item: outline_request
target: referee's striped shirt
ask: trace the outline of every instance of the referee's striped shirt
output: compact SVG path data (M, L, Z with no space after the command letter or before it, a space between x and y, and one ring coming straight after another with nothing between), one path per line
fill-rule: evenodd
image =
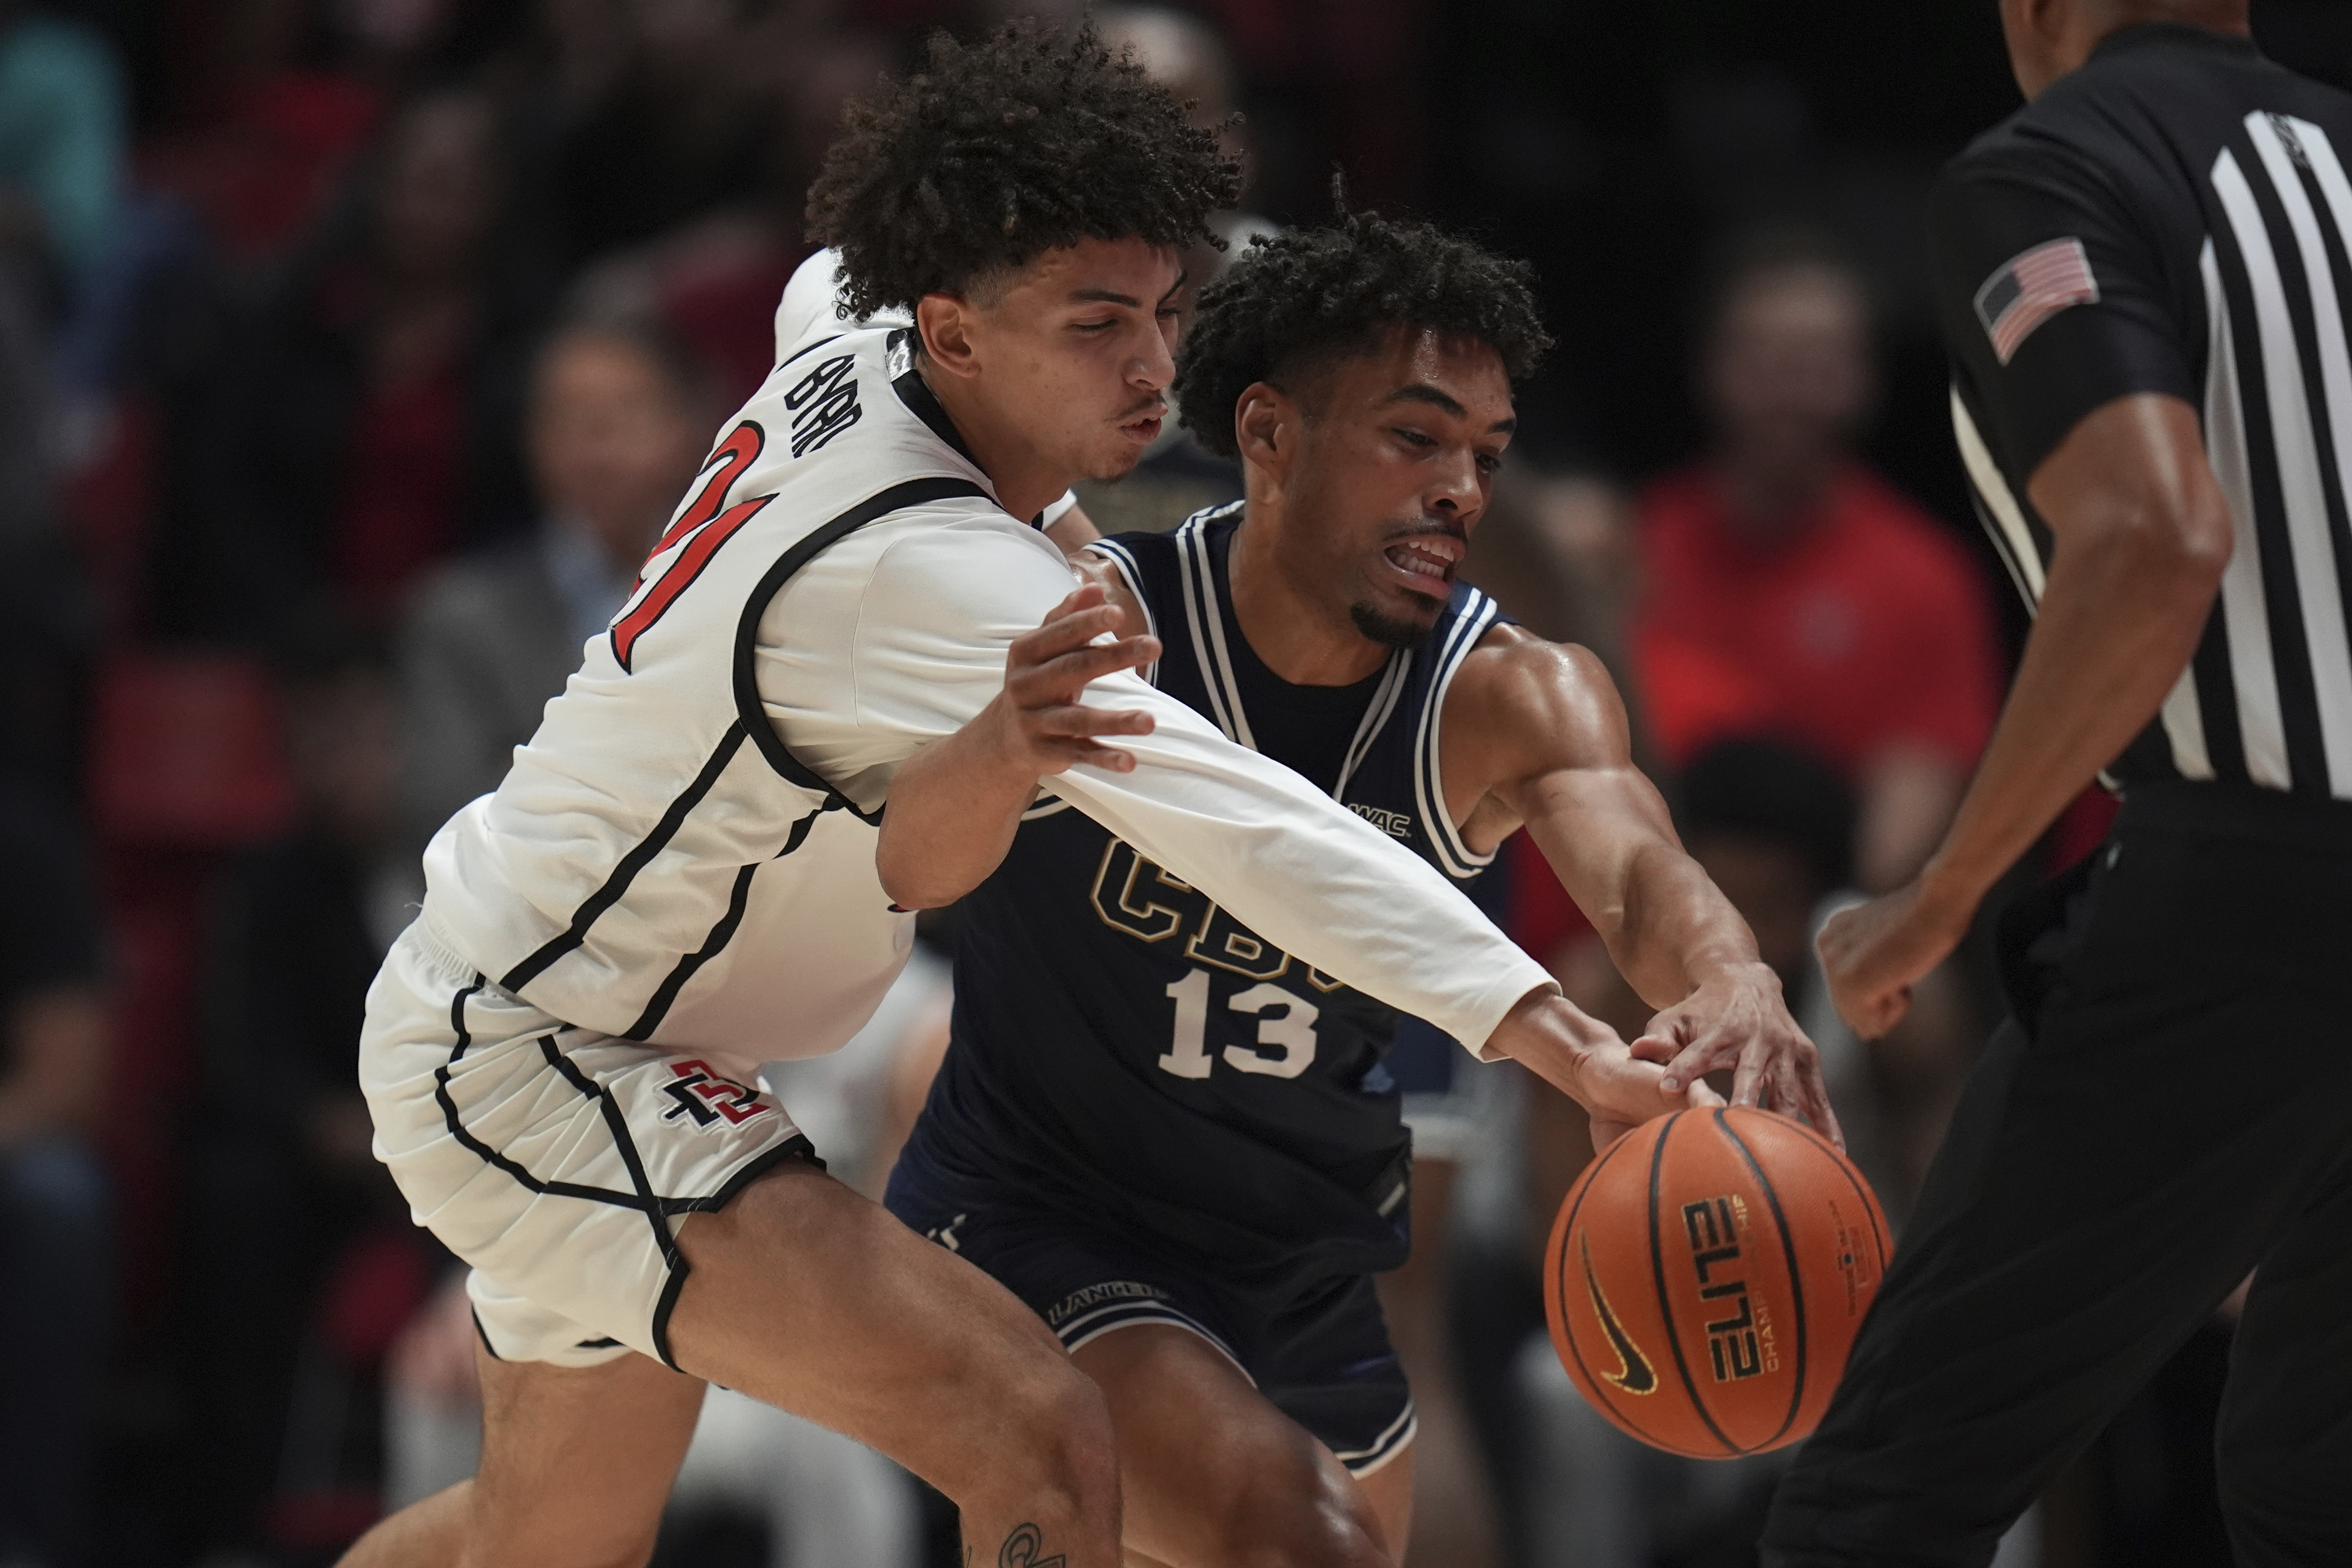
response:
M1954 163L1938 195L1936 237L1946 330L1956 353L1952 410L1958 442L1984 519L2028 602L2039 601L2053 542L2026 496L2029 477L2082 417L2115 397L2141 391L2178 395L2200 410L2209 456L2235 521L2235 548L2200 648L2152 724L2110 772L2116 783L2167 777L2235 782L2313 796L2352 797L2352 98L2272 65L2247 41L2178 26L2130 28Z

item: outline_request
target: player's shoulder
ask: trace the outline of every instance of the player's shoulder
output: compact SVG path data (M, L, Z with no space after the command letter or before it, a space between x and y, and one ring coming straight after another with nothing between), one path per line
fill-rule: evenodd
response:
M1509 622L1489 626L1454 670L1443 699L1443 732L1447 777L1476 780L1482 791L1498 783L1564 766L1594 765L1630 755L1630 728L1623 701L1606 666L1580 645L1553 642Z
M1178 569L1178 543L1173 531L1135 531L1107 536L1091 542L1079 552L1116 571L1139 591L1145 591Z
M898 605L910 615L944 614L950 608L988 602L992 590L1051 590L1057 598L1070 590L1073 565L1040 530L1013 519L992 501L982 503L952 497L908 507L863 534L862 546L845 559L855 565L859 555L871 606Z
M1465 720L1513 725L1559 710L1562 704L1582 705L1604 695L1612 703L1617 700L1614 680L1599 657L1581 645L1548 639L1516 623L1499 617L1487 626L1473 646L1463 654L1447 689L1447 724Z

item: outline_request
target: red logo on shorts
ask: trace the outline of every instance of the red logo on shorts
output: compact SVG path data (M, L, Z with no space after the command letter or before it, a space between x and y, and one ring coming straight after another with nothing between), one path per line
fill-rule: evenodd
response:
M708 1064L698 1060L679 1060L669 1064L676 1080L662 1086L663 1091L677 1103L662 1114L666 1121L690 1115L698 1127L709 1127L723 1117L730 1124L740 1124L773 1110L773 1107L761 1100L759 1091L720 1076Z

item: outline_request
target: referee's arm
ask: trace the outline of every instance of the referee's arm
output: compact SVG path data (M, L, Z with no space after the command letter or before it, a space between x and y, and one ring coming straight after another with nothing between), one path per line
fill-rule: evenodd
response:
M1865 1039L1883 1037L1906 1013L1912 985L1958 947L1984 893L2152 719L2196 649L2231 550L2231 524L2190 405L2170 395L2133 394L2106 404L2082 420L2032 476L2030 496L2057 542L2042 600L2003 714L1945 840L1913 883L1832 919L1819 942L1838 1014Z
M2053 541L2037 617L2000 721L1945 839L1913 883L1832 919L1819 943L1839 1015L1867 1039L1884 1036L1906 1013L1911 986L1958 946L1987 890L2153 719L2196 650L2233 545L2232 520L2208 461L2176 313L2137 226L2116 213L2104 190L2059 166L1957 171L1939 193L1937 235L1947 338L2000 446L2031 477L2022 488ZM2075 242L2097 281L2097 299L2051 313L2019 341L2000 341L1984 316L1982 290L2015 259L2043 247Z

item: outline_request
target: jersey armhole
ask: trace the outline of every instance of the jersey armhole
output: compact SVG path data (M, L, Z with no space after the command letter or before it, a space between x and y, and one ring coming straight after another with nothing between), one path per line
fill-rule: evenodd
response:
M1486 595L1475 590L1445 634L1432 677L1432 694L1423 710L1414 757L1414 784L1418 803L1439 868L1456 882L1471 880L1492 864L1500 849L1476 854L1465 843L1446 807L1442 772L1442 719L1451 682L1465 659L1499 618L1499 607Z
M1084 549L1106 558L1118 571L1129 592L1140 609L1145 620L1144 633L1157 638L1160 635L1158 618L1143 584L1140 566L1128 545L1118 540L1103 537L1088 543ZM1155 659L1139 672L1146 682L1157 689L1159 685L1159 661Z

